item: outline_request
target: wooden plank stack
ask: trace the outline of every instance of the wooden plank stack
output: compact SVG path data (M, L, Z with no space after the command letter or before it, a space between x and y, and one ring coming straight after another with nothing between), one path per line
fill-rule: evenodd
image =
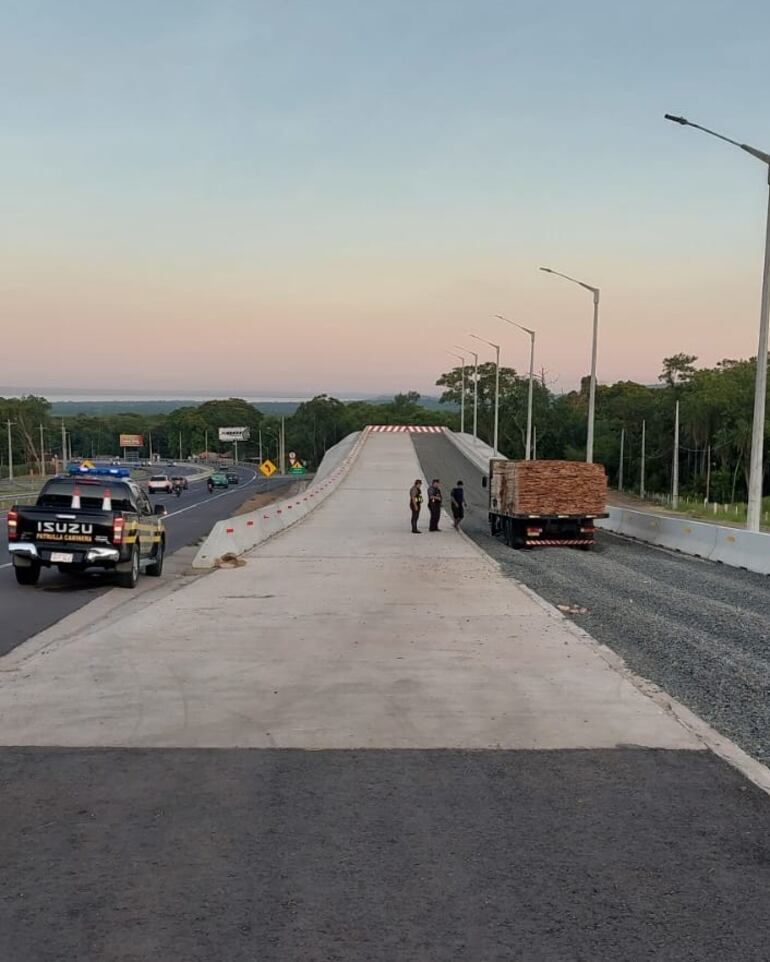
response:
M558 460L514 461L494 460L492 472L492 493L499 503L496 510L509 515L597 515L606 512L607 484L605 470L601 464Z

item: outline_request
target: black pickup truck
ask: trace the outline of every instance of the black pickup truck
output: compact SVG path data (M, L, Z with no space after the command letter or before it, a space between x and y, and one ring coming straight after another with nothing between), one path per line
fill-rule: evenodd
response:
M60 572L76 573L94 567L117 571L118 585L128 588L135 588L141 570L152 576L161 576L165 550L165 533L162 517L167 511L161 504L153 508L145 492L131 478L100 476L56 476L44 485L34 506L14 506L8 513L8 546L18 584L36 585L42 567L57 566Z

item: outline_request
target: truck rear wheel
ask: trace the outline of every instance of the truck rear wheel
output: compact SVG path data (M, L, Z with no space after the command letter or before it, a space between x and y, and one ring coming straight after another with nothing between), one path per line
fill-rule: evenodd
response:
M161 538L157 544L155 553L152 562L148 564L145 570L147 575L154 577L160 577L162 573L165 550L165 539Z
M22 566L14 564L14 572L18 584L28 586L32 586L37 584L39 579L41 567L39 563L34 562L27 566Z
M138 583L140 570L140 555L139 543L135 541L127 570L122 570L118 572L117 582L120 587L130 589L134 589Z

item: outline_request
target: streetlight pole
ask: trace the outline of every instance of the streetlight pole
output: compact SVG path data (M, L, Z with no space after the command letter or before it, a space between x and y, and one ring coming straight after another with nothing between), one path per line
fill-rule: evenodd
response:
M460 397L461 401L461 433L465 434L465 361L464 356L449 351L450 356L457 358L461 361L461 393Z
M593 329L591 370L589 390L589 401L586 455L586 461L589 463L593 462L595 407L596 373L598 346L598 331L599 311L600 289L555 270L545 267L539 267L541 271L559 276L592 292L594 308L593 313Z
M641 450L640 483L640 498L644 500L646 491L645 486L646 451L646 420L642 420Z
M624 457L625 435L625 428L621 428L620 448L620 452L618 476L618 491L623 492L624 476Z
M7 427L8 464L8 472L9 481L12 481L14 477L13 472L13 462L12 439L11 427L13 423L9 418L6 423Z
M770 324L770 199L769 195L766 228L758 344L756 369L752 434L746 528L752 531L760 531L762 514L763 475L764 471L763 456L766 407L768 352L768 335ZM666 119L684 126L690 126L737 147L763 162L768 168L768 186L770 189L770 155L747 144L741 143L698 124L689 121L684 117L665 114Z
M40 440L40 454L41 476L45 480L46 474L45 454L44 435L44 426L39 424Z
M486 344L494 348L496 352L496 363L494 417L493 440L493 446L494 456L497 457L499 453L498 448L499 408L499 401L500 353L500 346L474 334L470 334L469 336Z
M473 375L474 389L473 424L473 437L477 440L478 432L478 360L479 356L477 352L473 351L462 346L454 345L457 349L464 351L474 357L474 373Z
M518 328L530 336L530 360L529 371L528 404L526 436L525 453L525 460L531 460L531 454L532 429L533 419L533 389L534 367L535 335L534 331L519 324L502 315L494 315L498 318Z
M679 446L680 424L680 403L677 399L675 406L674 452L673 457L672 482L672 508L677 510L679 498Z

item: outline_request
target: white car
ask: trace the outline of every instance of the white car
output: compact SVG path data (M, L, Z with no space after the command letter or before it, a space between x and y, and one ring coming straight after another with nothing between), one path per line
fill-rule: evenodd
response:
M152 475L147 483L148 491L151 493L171 493L173 489L172 480L166 475L164 474Z

